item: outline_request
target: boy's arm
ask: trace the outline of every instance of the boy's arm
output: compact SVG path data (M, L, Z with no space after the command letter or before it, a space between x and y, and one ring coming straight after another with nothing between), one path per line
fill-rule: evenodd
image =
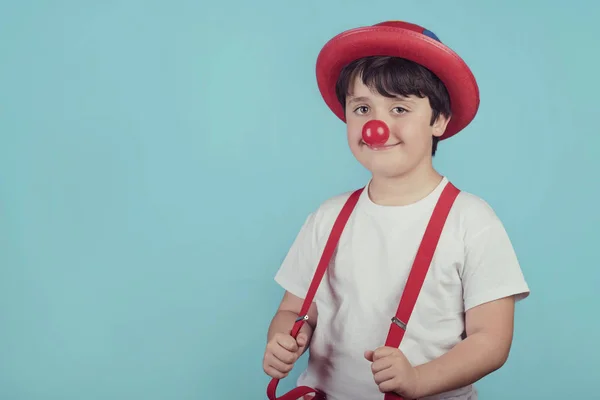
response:
M487 206L473 214L467 222L469 228L465 235L465 262L460 274L463 287L463 298L465 309L465 329L467 337L447 353L436 359L415 368L418 393L422 395L444 392L472 384L503 366L508 357L513 337L515 302L528 296L529 290L511 242L502 223L496 215Z
M277 333L282 333L289 334L295 322L299 315L304 300L286 291L278 309L269 326L267 341L270 341L273 336ZM308 319L303 325L300 331L306 333L308 337L307 344L304 351L308 348L313 332L316 327L318 313L317 312L316 304L313 302L310 307L308 313Z
M466 338L451 350L442 356L430 362L416 367L418 398L456 389L473 383L501 367L507 360L512 342L514 321L514 297L510 296L474 307L466 312Z

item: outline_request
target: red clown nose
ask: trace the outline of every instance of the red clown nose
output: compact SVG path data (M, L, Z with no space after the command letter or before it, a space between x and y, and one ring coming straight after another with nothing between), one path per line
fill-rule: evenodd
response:
M387 141L389 137L389 129L385 122L378 120L369 120L363 127L362 132L362 136L363 140L366 144L371 146L378 145L384 145Z

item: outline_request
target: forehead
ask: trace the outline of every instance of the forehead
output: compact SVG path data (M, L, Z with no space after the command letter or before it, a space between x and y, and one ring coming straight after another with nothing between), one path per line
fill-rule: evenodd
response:
M371 88L365 85L361 79L358 76L350 85L347 98L347 102L359 102L379 100L388 102L391 101L396 101L400 100L413 102L418 98L413 95L407 96L397 96L393 98L385 96L378 92L375 88Z
M349 85L349 97L365 96L372 95L381 95L373 90L373 91L365 85L360 77L356 77Z

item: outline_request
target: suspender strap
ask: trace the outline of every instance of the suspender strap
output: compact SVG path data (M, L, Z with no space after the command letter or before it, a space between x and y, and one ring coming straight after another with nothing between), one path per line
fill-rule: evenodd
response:
M392 319L385 345L392 347L399 347L429 268L442 231L449 213L456 198L460 191L452 183L447 183L438 201L430 219L414 261L398 306L397 313ZM364 188L352 193L341 210L334 224L316 271L301 309L300 316L293 325L291 334L295 339L302 326L308 318L307 314L323 276L329 264L334 251L345 226ZM266 389L269 400L297 400L308 394L315 394L314 400L325 400L326 395L318 390L305 386L297 387L277 399L276 391L279 380L273 378ZM404 400L398 394L386 393L383 400Z
M447 183L435 207L414 260L413 265L400 300L396 315L392 319L385 346L394 347L399 347L407 327L408 323L430 266L444 226L450 211L459 191L453 184ZM402 398L394 393L386 393L383 400L402 400Z
M353 192L346 201L333 226L311 283L304 301L298 318L294 324L291 331L291 337L296 338L300 329L308 318L308 312L315 296L319 285L325 273L346 224L364 188L362 188ZM302 398L302 396L313 393L315 394L314 400L325 400L325 395L319 391L306 386L297 387L278 398L276 396L276 391L279 379L272 379L267 388L267 395L270 400L296 400Z

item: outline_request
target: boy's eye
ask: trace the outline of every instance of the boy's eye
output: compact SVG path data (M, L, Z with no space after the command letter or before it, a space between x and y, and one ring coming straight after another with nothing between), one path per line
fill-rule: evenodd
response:
M393 110L397 113L401 113L399 114L406 112L407 110L401 107L396 107Z
M363 114L367 112L368 112L368 107L364 106L359 106L354 110L356 113Z

